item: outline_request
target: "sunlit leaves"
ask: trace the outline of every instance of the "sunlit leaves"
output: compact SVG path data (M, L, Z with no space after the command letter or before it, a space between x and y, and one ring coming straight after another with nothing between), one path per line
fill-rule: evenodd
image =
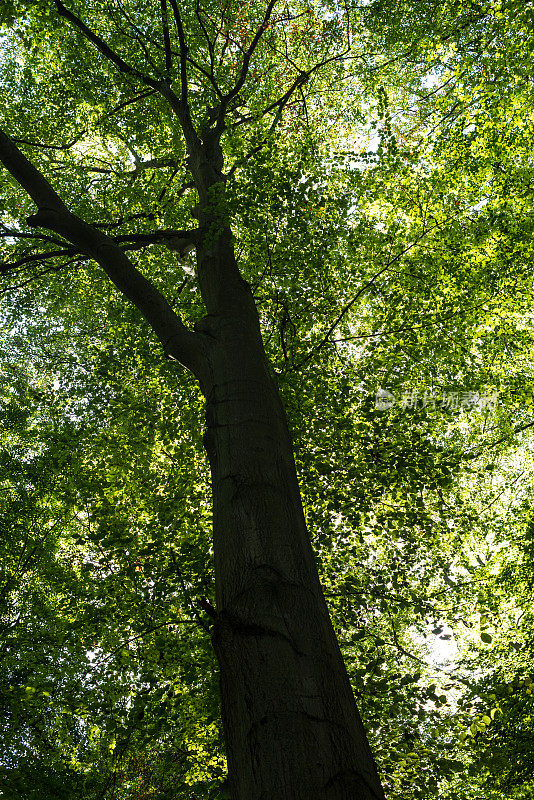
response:
M253 287L269 356L288 412L306 512L332 617L390 798L480 798L482 792L528 792L532 781L531 587L533 577L531 413L532 409L532 211L531 8L517 2L425 3L376 2L361 6L300 2L275 7L251 60L248 78L230 106L223 143L228 208L243 276ZM31 239L25 220L33 205L11 180L2 176L2 254L5 289L2 382L0 591L2 739L0 786L7 796L72 798L205 797L225 791L215 666L210 644L209 602L213 600L208 474L201 445L202 405L199 390L175 365L162 363L148 329L86 258L47 260L57 241ZM52 3L13 2L2 5L3 121L77 214L126 240L135 233L191 226L196 196L188 182L186 152L176 119L163 98L115 68L54 13ZM188 4L182 9L189 42L189 95L194 121L207 125L220 93L231 90L266 7L248 2ZM76 9L136 70L179 86L178 35L172 26L173 65L167 73L158 6L83 2ZM137 264L191 324L203 314L191 255L182 262L160 245L131 252ZM376 408L377 387L389 390L397 400L391 409ZM466 396L495 396L496 404L465 403Z

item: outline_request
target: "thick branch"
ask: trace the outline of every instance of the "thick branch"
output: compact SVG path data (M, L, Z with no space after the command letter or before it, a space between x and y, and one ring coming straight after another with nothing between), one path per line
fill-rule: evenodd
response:
M150 233L141 233L123 234L113 237L113 241L117 243L125 243L121 245L127 249L139 249L154 244L161 244L165 246L170 250L182 256L194 249L199 241L199 236L198 229L190 230L175 230L174 229L157 231Z
M86 223L70 211L45 178L21 152L4 132L0 130L0 160L15 179L37 204L38 212L27 220L28 224L54 231L72 244L78 251L91 257L99 264L121 293L135 305L149 323L163 346L166 355L179 361L199 377L203 366L203 345L201 337L187 329L163 296L135 267L115 241L104 233Z
M123 73L131 75L165 97L178 117L189 150L195 149L200 143L192 122L188 106L184 99L184 87L182 83L182 99L181 101L171 89L169 80L157 80L143 73L128 63L120 56L99 36L94 32L79 18L64 6L61 0L55 0L56 7L59 15L65 18L80 31L85 38L89 41L110 61Z
M170 0L171 5L176 24L179 42L180 56L181 97L182 102L185 108L188 102L188 89L187 66L188 49L181 17L176 1L177 0Z
M55 0L55 4L59 15L63 17L76 27L83 34L85 38L92 42L107 59L116 65L121 72L133 75L156 90L159 88L159 82L144 74L129 64L110 48L108 44L100 37L95 33L80 19L68 9L64 5L60 0Z
M155 158L153 159L149 159L145 161L137 161L134 168L130 172L131 175L136 175L139 173L149 169L157 169L172 168L177 170L178 166L174 158Z

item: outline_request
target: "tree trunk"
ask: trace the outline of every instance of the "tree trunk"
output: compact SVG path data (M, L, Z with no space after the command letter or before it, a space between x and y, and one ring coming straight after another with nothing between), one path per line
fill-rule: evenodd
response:
M206 448L211 465L214 511L214 540L217 616L213 639L220 667L223 720L232 800L375 800L384 796L326 606L303 514L290 437L284 411L264 353L256 310L249 288L243 283L239 305L223 316L209 315L202 322L202 330L210 336L209 378L204 387L206 398Z

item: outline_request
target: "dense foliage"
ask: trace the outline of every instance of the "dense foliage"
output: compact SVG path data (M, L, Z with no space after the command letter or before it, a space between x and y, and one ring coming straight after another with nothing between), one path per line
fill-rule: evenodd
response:
M223 143L232 223L242 271L254 289L268 351L290 421L305 508L329 605L388 798L529 798L534 788L532 594L534 555L532 372L533 82L534 6L517 0L339 3L301 1L275 5L269 20L262 2L185 3L182 12L189 45L189 96L196 122L239 77L243 54L259 27L264 29L243 88L235 94ZM26 222L35 206L5 170L0 174L2 258L0 490L0 797L114 800L223 798L225 771L216 668L210 641L213 590L208 469L202 451L202 400L194 380L163 357L146 322L117 293L93 261ZM196 197L188 183L184 144L163 98L140 82L136 73L177 81L178 33L162 21L160 4L78 2L74 12L133 68L130 73L117 68L52 1L8 0L1 8L0 64L3 95L2 127L38 165L70 208L114 237L189 322L203 314L191 253L176 252L170 232L189 227Z

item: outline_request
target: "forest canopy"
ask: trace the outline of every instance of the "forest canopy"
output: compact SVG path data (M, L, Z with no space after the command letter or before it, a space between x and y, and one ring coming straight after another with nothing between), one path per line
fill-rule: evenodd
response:
M533 297L534 5L524 0L453 1L195 0L174 1L4 0L0 14L0 281L0 797L9 800L216 800L230 796L220 693L220 657L211 644L222 608L212 508L213 459L203 434L210 376L200 365L220 319L238 318L232 299L243 290L255 309L267 362L287 415L304 513L333 628L388 800L523 800L534 794L534 662L532 588L534 574ZM235 273L212 254L235 252Z

